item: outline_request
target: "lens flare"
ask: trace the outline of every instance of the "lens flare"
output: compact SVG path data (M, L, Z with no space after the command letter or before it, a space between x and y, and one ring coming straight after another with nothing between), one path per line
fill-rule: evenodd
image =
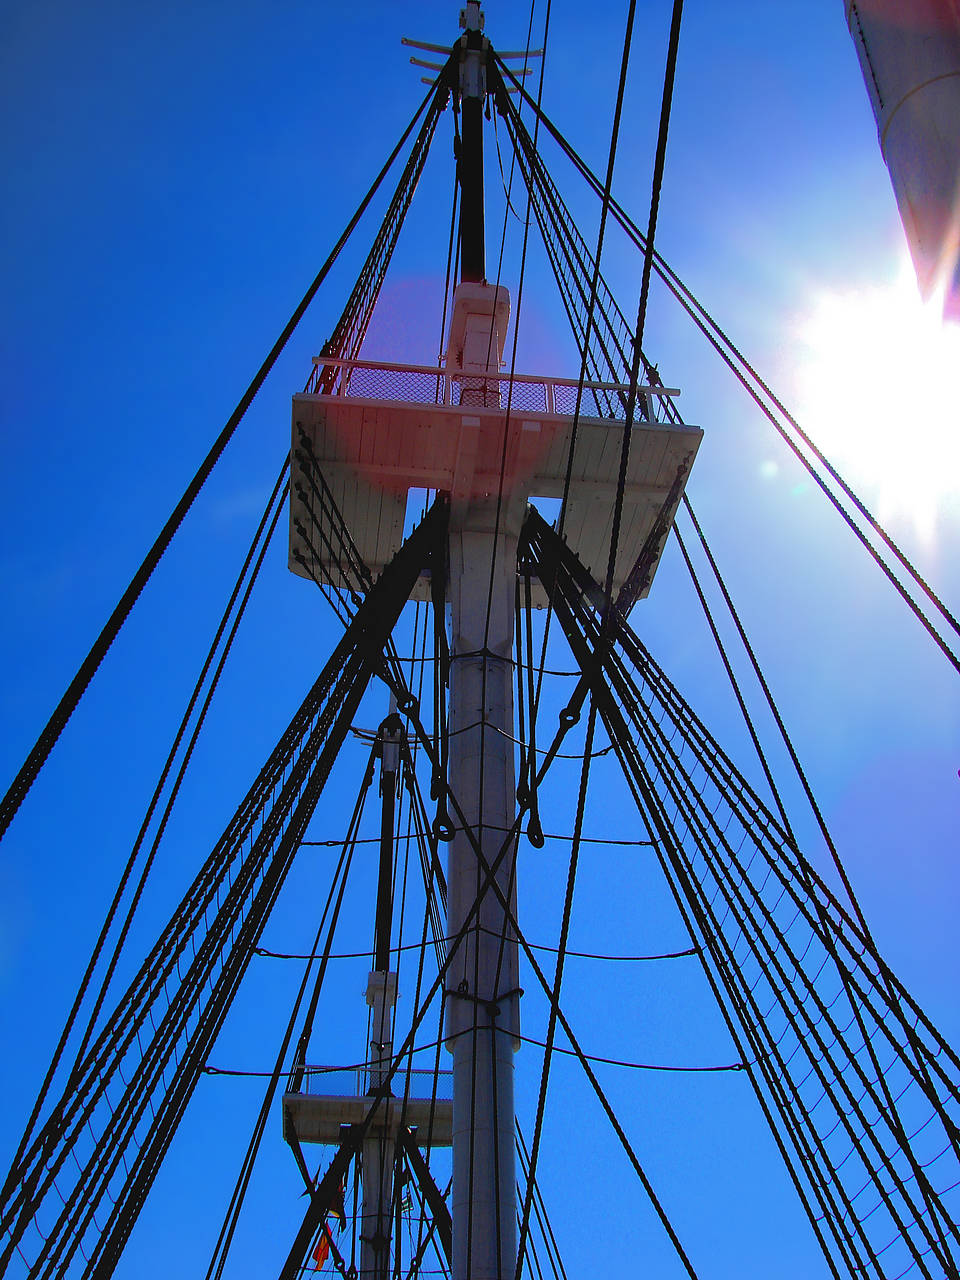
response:
M823 291L813 295L796 322L796 335L803 348L795 383L800 422L828 457L873 506L880 520L910 521L918 537L929 545L934 540L938 515L960 496L960 326L942 321L942 297L922 304L909 263L905 259L896 281L889 286L847 291Z

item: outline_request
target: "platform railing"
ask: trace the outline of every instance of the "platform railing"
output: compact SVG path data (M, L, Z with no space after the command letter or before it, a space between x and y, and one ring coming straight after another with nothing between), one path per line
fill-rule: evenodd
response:
M472 373L451 372L442 367L341 359L334 357L314 357L314 367L304 393L355 399L450 406L504 409L509 405L512 413L572 416L576 407L578 380L544 375L512 374L479 375ZM580 412L584 418L625 420L629 391L627 383L584 381ZM638 418L662 421L662 402L680 394L677 389L648 385L638 386Z
M302 1068L302 1078L299 1085L299 1092L313 1095L362 1096L366 1093L370 1070L381 1065L375 1062L358 1066L344 1067L306 1064ZM397 1070L391 1085L392 1094L401 1098L405 1095L419 1098L435 1096L442 1100L450 1100L452 1096L452 1071L413 1070Z

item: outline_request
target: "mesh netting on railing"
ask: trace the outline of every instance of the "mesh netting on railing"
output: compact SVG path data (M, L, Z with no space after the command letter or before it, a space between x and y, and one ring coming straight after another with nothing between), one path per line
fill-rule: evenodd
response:
M509 406L512 413L556 414L573 417L577 402L576 382L548 378L487 376L472 374L450 374L439 368L342 364L337 366L317 364L306 393L405 403L479 407L504 410ZM621 397L609 395L587 383L583 389L580 402L580 416L587 418L612 418L622 420L625 416Z
M299 1092L314 1095L345 1096L361 1096L366 1092L369 1067L305 1065ZM427 1098L433 1097L449 1101L452 1097L452 1072L423 1069L414 1069L409 1071L398 1070L392 1081L391 1091L396 1097Z

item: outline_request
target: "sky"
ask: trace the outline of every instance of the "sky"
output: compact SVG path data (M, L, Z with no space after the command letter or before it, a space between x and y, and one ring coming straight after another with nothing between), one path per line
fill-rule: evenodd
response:
M9 0L0 51L5 197L0 213L2 432L0 567L3 597L0 775L10 780L143 555L423 95L400 36L442 43L456 38L456 4L322 6L303 3L30 5ZM689 4L684 15L657 246L874 508L948 603L960 600L957 336L922 313L841 1ZM706 433L689 487L882 949L937 1024L958 1037L960 709L956 677L675 304L654 287L645 342L688 420ZM0 1164L7 1165L175 724L289 439L289 402L336 319L377 222L368 220L298 330L125 628L0 849L0 1005L7 1049L1 1060ZM704 1277L827 1275L740 1077L630 1077L609 1070L606 1084ZM289 573L278 541L228 671L134 943L144 947L217 835L340 632L320 593ZM573 1067L560 1063L541 1176L571 1275L602 1259L669 1277L680 1273ZM257 1101L255 1082L204 1079L117 1274L148 1277L205 1265ZM654 1061L721 1061L729 1051L697 977L674 969L590 970L572 972L566 1008L589 1048ZM444 115L365 350L370 356L428 364L436 359L451 187L451 117ZM597 172L606 160L626 6L553 0L543 106ZM748 770L747 742L674 547L633 623L689 701ZM570 945L643 954L686 944L650 866L598 846L582 870ZM613 189L621 204L646 223L669 6L640 3ZM242 1278L275 1268L303 1208L278 1114L232 1273ZM576 377L576 356L542 254L531 248L520 311L519 367ZM272 1066L271 1035L294 980L261 963L210 1061L251 1070ZM325 1061L354 1061L362 1053L365 964L346 965L323 1015ZM264 944L302 950L314 933L309 910L329 868L320 858L297 870ZM561 844L523 859L531 938L553 934L566 857ZM641 262L611 233L603 266L625 313L635 315ZM596 831L637 831L607 761L594 775ZM488 2L486 31L500 48L523 48L529 9ZM599 211L558 155L543 153L592 244ZM369 945L372 869L361 867L343 950ZM487 127L488 265L504 224L503 185ZM522 227L508 213L503 278L515 297ZM531 1116L540 1063L518 1055L519 1105ZM318 812L317 834L342 833L346 784ZM562 825L576 773L559 769L551 816ZM362 707L368 727L386 711L379 692ZM535 6L534 43L542 43L544 5ZM538 1035L543 1013L530 999L529 1026Z

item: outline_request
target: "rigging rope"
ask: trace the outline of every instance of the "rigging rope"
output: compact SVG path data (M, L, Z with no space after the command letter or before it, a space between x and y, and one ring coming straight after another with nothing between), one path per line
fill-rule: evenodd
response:
M673 529L682 557L720 657L759 761L785 830L793 841L793 836L788 816L751 716L707 600L679 528L674 524Z
M666 147L669 125L683 7L683 0L674 0L673 6L663 87L659 128L655 159L648 228L645 240L643 268L635 340L638 349L642 347L654 249L654 245L665 162ZM609 189L605 188L604 200L609 206L610 196Z
M621 962L636 962L655 961L693 956L697 954L695 947L681 950L647 955L610 954L578 951L567 949L565 953L568 958L580 958L600 961ZM254 951L255 955L265 958L288 960L307 960L311 958L310 953L295 953L271 951L258 946ZM361 959L369 959L372 954L370 950L359 952L348 952L331 954L328 958L332 960ZM558 949L549 945L530 942L527 944L534 950L557 954ZM400 947L394 947L393 951L420 950L421 943L411 943ZM441 938L441 942L450 942L452 938ZM480 932L493 933L481 927ZM355 845L363 842L354 840ZM568 842L573 837L566 837ZM585 843L582 837L580 843ZM492 936L501 936L497 933Z
M915 1136L937 1122L943 1136L955 1155L960 1096L960 1066L926 1019L916 1013L916 1027L907 1032L899 987L880 960L870 937L831 894L778 823L682 700L620 615L615 616L617 650L603 644L603 624L592 611L590 577L540 518L531 514L527 524L546 579L554 582L557 616L590 681L635 799L657 840L661 865L698 949L704 968L832 1271L872 1269L881 1276L875 1223L856 1209L855 1199L870 1184L920 1274L931 1275L928 1254L951 1275L956 1266L957 1225L945 1202L947 1187L934 1188L927 1171L933 1160L914 1147ZM908 1136L897 1111L908 1104L911 1115L932 1114ZM893 1062L881 1069L874 1045L882 1042L894 1051ZM822 990L830 972L839 974L841 988L828 1001ZM852 1014L844 1027L834 1006L842 994ZM847 1151L836 1145L845 1133Z
M750 946L761 947L762 940L759 934L765 924L777 933L776 946L770 953L765 955L768 982L776 999L785 999L785 989L788 984L790 968L799 969L807 950L798 956L795 949L786 942L792 923L785 928L777 924L777 917L773 913L777 908L769 909L761 902L758 917L753 915L754 907L748 903L742 885L749 880L749 862L745 868L738 862L738 852L727 842L725 835L713 817L700 818L688 804L685 809L688 830L697 827L697 837L711 847L701 854L705 866L709 863L710 874L714 875L717 881L717 894L722 896L721 908L723 908L722 916L715 911L712 899L709 903L702 897L701 891L694 886L694 881L706 875L706 871L695 872L692 863L684 860L688 858L682 848L683 841L671 835L672 825L661 811L659 815L659 836L655 841L635 841L633 844L652 844L662 856L667 848L668 855L674 859L671 888L677 885L682 895L687 895L691 912L703 922L703 942L696 942L693 928L690 931L696 945L685 952L669 953L669 956L660 957L631 957L635 959L672 958L673 955L709 954L716 967L712 978L726 984L729 1004L739 1002L738 1008L745 1008L748 1003L756 1009L753 987L759 985L761 977L754 978L753 985L748 987L731 947L722 954L716 940L723 937L724 923L728 917L734 921L743 937L748 938ZM833 1054L835 1046L840 1045L845 1050L849 1049L843 1038L851 1023L842 1029L830 1013L833 1002L825 1003L815 987L811 987L810 996L816 1006L815 1016L808 1015L804 1009L790 1010L784 1030L774 1039L769 1036L764 1040L755 1036L756 1028L750 1024L746 1032L752 1043L756 1042L755 1057L749 1062L747 1053L742 1054L743 1062L712 1068L662 1068L638 1063L617 1062L616 1065L629 1066L640 1069L658 1070L737 1070L759 1068L760 1070L774 1071L774 1061L776 1065L776 1076L770 1076L769 1088L772 1096L775 1087L781 1088L785 1115L789 1109L787 1125L793 1135L793 1140L811 1158L812 1165L822 1173L824 1185L814 1188L822 1204L826 1205L824 1213L833 1215L829 1218L831 1228L835 1231L838 1248L847 1261L857 1258L856 1270L863 1271L865 1269L865 1259L868 1257L873 1263L884 1249L875 1250L865 1239L862 1225L858 1223L852 1206L859 1192L848 1195L837 1175L846 1158L833 1166L825 1144L826 1140L809 1117L802 1118L803 1099L799 1091L807 1077L796 1086L788 1069L793 1054L785 1060L779 1051L773 1052L781 1039L787 1034L787 1024L797 1035L807 1036L821 1055L813 1061L811 1070L822 1082L825 1070L821 1065L827 1063L827 1067L832 1071L835 1066ZM950 1246L945 1237L943 1224L936 1219L939 1211L937 1193L927 1197L931 1228L923 1216L923 1210L905 1193L910 1180L916 1180L923 1194L927 1194L919 1173L934 1162L932 1160L920 1161L919 1159L914 1161L914 1170L907 1178L894 1173L889 1157L878 1143L876 1156L864 1155L865 1146L870 1144L869 1126L860 1104L868 1094L872 1103L879 1105L880 1100L874 1091L876 1087L885 1088L878 1065L878 1081L871 1079L859 1065L858 1055L865 1050L869 1057L873 1055L872 1033L863 1032L864 1045L852 1050L849 1055L864 1087L864 1093L856 1096L847 1090L847 1101L851 1109L841 1116L841 1123L854 1139L851 1150L856 1152L861 1161L871 1170L871 1176L882 1191L880 1203L888 1209L894 1220L902 1230L900 1236L906 1236L909 1247L913 1250L914 1262L911 1265L918 1265L925 1275L930 1274L922 1260L935 1251L938 1261L947 1266ZM658 737L659 729L647 726L644 732L644 744L652 762L642 766L634 756L635 745L624 740L625 734L613 737L612 745L623 753L625 769L633 772L641 803L641 799L653 812L654 768L658 768L662 777L669 780L667 789L675 787L682 793L684 787L690 788L693 776L676 752L662 734ZM541 1046L547 1050L547 1060L556 1047L553 1045L553 1031L558 1021L566 1028L566 1020L563 1018L562 1014L559 1012L559 987L565 956L581 954L566 950L566 937L569 922L569 898L572 895L573 871L575 869L575 853L587 838L582 836L583 800L586 792L586 780L592 753L593 735L597 716L597 702L593 693L591 684L587 684L584 697L589 692L589 712L588 712L587 749L581 758L583 760L583 767L581 772L581 797L573 836L573 852L571 857L571 872L568 874L568 903L565 905L564 920L560 947L554 951L558 955L557 973L552 986L537 972L542 985L550 1000L550 1030L548 1031L547 1039ZM584 627L584 636L589 633L594 648L583 667L584 672L591 673L600 653L600 661L604 664L610 687L619 693L637 694L635 678L626 670L621 657L611 654L604 655L601 643L607 623L609 609L604 612L604 619L596 631L583 624L583 614L580 615L580 624ZM828 926L842 929L844 922L840 909L830 902L829 898L824 898L821 885L812 876L804 881L804 889L815 905L813 917L806 917L806 922L811 928L819 928L824 931ZM652 233L655 225L655 205L660 179L656 179L651 209L651 228L646 240L645 274L637 323L637 354L631 375L631 395L635 398L640 358L639 346L644 326L646 295L649 287L650 263L660 257L652 251ZM110 1220L113 1232L109 1246L104 1246L101 1241L96 1248L101 1251L101 1256L106 1257L106 1261L98 1261L97 1251L95 1251L86 1274L104 1275L113 1265L110 1250L118 1240L121 1245L131 1224L126 1208L121 1204L120 1207L115 1203ZM411 834L408 830L406 840L409 841L410 838L417 838L423 860L425 878L429 879L436 873L436 843L435 840L430 844L430 854L425 853L425 842L431 842L425 819L426 812L422 800L415 805L413 792L411 789L411 816L419 825L416 833ZM630 651L634 666L639 670L642 667L641 677L650 689L650 698L656 697L669 704L667 714L672 715L676 712L676 700L672 692L652 670L646 659L639 660L636 646ZM536 757L538 756L535 743L535 706L531 703L528 779L530 785L529 803L535 805L536 783L553 759L562 754L557 750L557 742L547 751L542 770L536 768ZM341 562L349 573L350 572L356 579L353 603L359 606L363 592L370 590L369 573L364 581L364 567L358 556L352 559L348 540L349 532L343 527L340 547ZM524 1194L524 1216L521 1224L521 1241L529 1229L530 1212L537 1213L538 1200L535 1181L537 1138L536 1132L533 1145L533 1155L525 1154L528 1185ZM744 812L748 822L754 826L761 822L760 806L754 799L745 797L745 785L735 792L732 806L738 821ZM794 843L781 805L781 834L779 837L770 824L762 834L783 846L778 850L778 856L789 858L795 856L799 860L800 854L793 848ZM597 1086L595 1087L662 1220L666 1220L610 1107ZM864 1013L873 1016L873 1006L869 1006L867 994L857 987L851 975L845 973L839 960L836 961L844 980L850 979L850 1000L856 1018L860 1006L856 1003L862 998ZM887 981L886 972L880 967L880 961L871 954L872 941L867 933L865 944L862 934L866 933L866 925L860 916L861 934L844 943L851 950L862 946L871 959L874 960L883 981ZM313 462L308 458L306 464L301 457L298 461L301 462L301 472L311 485L313 496L322 493L324 482ZM940 1087L940 1082L947 1079L940 1063L930 1063L923 1089L928 1092ZM580 388L578 388L578 410L587 361L591 356L589 355L590 334L593 325L592 311L589 312L586 325L586 339L583 345ZM496 861L488 866L483 854L477 849L479 875L487 875L487 887L497 893L496 881L494 880ZM714 782L718 787L731 785L730 778L718 775L715 756L712 762L709 759L705 762L702 759L697 762L706 768L712 782ZM570 598L565 601L568 616L573 617L576 614L573 604L573 590L570 583L564 581L561 574L559 584L555 581L554 590L562 595L565 591ZM915 1044L911 1041L907 1047L914 1057L908 1065L911 1069L919 1066L929 1048L918 1040ZM590 309L596 303L599 286L600 245L594 261L594 278L590 293ZM607 601L609 605L618 533L616 533L616 520L615 521L615 532L611 545L610 563L607 576ZM279 954L266 952L259 948L249 946L249 939L254 936L255 930L250 925L252 914L242 927L246 930L246 939L243 945L247 948L247 954ZM332 551L333 543L328 540L331 536L322 520L318 522L314 518L314 508L311 500L310 515L321 539L325 539L328 550ZM571 1054L579 1058L585 1067L588 1062L615 1061L587 1056L578 1047L566 1051L566 1049L556 1049L556 1052ZM521 668L518 645L518 676L523 673L529 678L533 676L533 654L530 639L527 642L528 657L527 668ZM915 1245L908 1232L914 1224L928 1241L928 1247L922 1250L919 1244ZM881 1165L895 1178L895 1188L892 1190L877 1180ZM76 1247L83 1251L82 1235L92 1219L93 1209L88 1216L82 1220L76 1235ZM899 1208L893 1208L893 1193L899 1194L903 1203L913 1215L912 1222L903 1216ZM862 1248L853 1242L848 1230L844 1226L845 1219L856 1224L856 1229L862 1239ZM724 853L735 867L734 873L722 869L714 860ZM439 741L443 753L448 736L445 727L438 727L433 741ZM371 274L365 286L373 289L374 296L379 289L376 272L371 268ZM512 921L508 904L504 908L505 930L495 936L506 938L506 926L516 922ZM143 1179L135 1186L135 1200L137 1209L144 1193ZM155 1147L149 1158L154 1158L153 1170L157 1159L167 1147L161 1144ZM891 985L887 993L880 992L881 1001L886 1000L889 1003L897 992ZM863 1125L863 1132L856 1131L848 1121L851 1114ZM314 841L297 840L291 846L290 852L306 844L322 844ZM332 943L332 929L329 935L323 964L334 956L328 952ZM185 1097L182 1088L174 1106L182 1108L190 1092ZM509 832L501 850L501 858L509 849L512 836ZM835 1101L834 1091L825 1084L824 1093L832 1104ZM427 914L424 915L424 938L426 934L428 914L430 913L430 892L428 888ZM689 722L679 726L681 734L694 732ZM530 943L522 942L528 955L534 949L554 950L553 948L534 948ZM434 926L435 940L438 946L442 940L441 932L437 925ZM438 776L442 775L442 787L446 788L446 769L442 764ZM107 1178L103 1178L101 1194L110 1194ZM679 1L674 7L675 25L679 28ZM957 1096L955 1092L943 1100L940 1093L935 1094L945 1107L947 1101ZM163 1141L167 1143L175 1126L176 1120L170 1125ZM204 1066L197 1067L197 1070L216 1074L218 1069ZM693 1274L677 1242L676 1247L690 1274ZM411 1040L406 1051L407 1061L415 1050ZM369 298L369 292L355 290L357 298ZM545 1092L548 1067L545 1062L542 1090ZM865 969L863 981L874 980L874 975ZM52 1175L46 1186L52 1185L59 1195L59 1190ZM896 1098L887 1107L888 1113L894 1113ZM449 797L452 807L459 810L456 797ZM421 967L416 986L420 988L420 975L422 975L422 944L421 945ZM145 1096L153 1105L148 1094L141 1089L140 1096L141 1102ZM448 956L441 960L441 972L446 968ZM518 1260L518 1273L523 1259L523 1244L520 1252L520 1259ZM658 157L660 161L660 176L662 176L662 156L658 146ZM792 1090L795 1102L790 1102L786 1091ZM835 1037L829 1041L827 1034L820 1029L825 1025L829 1034ZM527 225L529 226L531 203L528 201ZM396 665L400 663L394 651L391 661ZM227 1254L224 1252L220 1264L219 1276ZM404 1098L409 1087L409 1064ZM616 619L608 625L619 628L619 620ZM836 1096L842 1109L842 1090ZM820 1102L806 1108L811 1114ZM365 324L361 324L359 340L362 340ZM395 235L388 252L387 261L395 243ZM628 410L627 432L629 432L631 412ZM273 785L276 785L281 775L274 774ZM781 980L785 988L779 988L775 980ZM904 1028L908 1027L905 1016L901 1015ZM854 900L854 911L859 916L859 908ZM92 1030L97 1010L89 1023ZM88 1042L85 1039L81 1047L81 1055ZM666 1225L672 1240L674 1238L668 1222ZM665 85L665 106L668 111L666 85ZM533 165L531 164L531 187L533 186ZM794 864L804 870L802 860ZM399 1180L395 1188L395 1196L399 1194ZM541 1107L538 1107L538 1125L541 1118ZM408 949L398 944L397 952ZM622 497L622 483L618 494L618 501ZM663 120L660 129L665 141ZM301 1047L305 1047L306 1039L301 1038ZM276 1087L275 1080L271 1079L271 1089ZM777 900L778 905L786 890L783 891ZM384 678L397 680L395 674ZM177 1062L177 1072L180 1072L182 1064ZM132 1174L127 1169L128 1184ZM609 188L606 191L606 199L609 202ZM618 843L613 841L597 841L601 843ZM304 763L299 759L297 767L301 767ZM458 815L461 823L463 822L462 812ZM176 1044L173 1045L173 1053L176 1056ZM319 993L319 984L316 988L315 997ZM501 497L503 468L501 468ZM529 577L526 579L529 596ZM594 957L595 958L613 959L614 957ZM661 753L654 759L654 751ZM651 818L654 828L658 823ZM543 674L543 664L540 666L540 674ZM419 703L419 694L413 704ZM125 1088L129 1092L130 1086L125 1083ZM116 1160L113 1161L113 1168L117 1168ZM932 1074L937 1076L936 1086ZM938 1234L931 1236L931 1229ZM672 69L670 69L670 79L672 83ZM379 281L382 281L382 272L379 274ZM168 964L166 972L172 972ZM425 1011L429 1000L423 1005ZM533 160L539 163L534 153ZM636 725L637 736L641 736ZM156 1127L156 1116L154 1116L154 1127ZM540 119L538 103L538 124ZM403 1051L396 1058L399 1061ZM855 967L856 960L850 961ZM877 1034L885 1029L880 1027ZM326 509L321 505L321 513ZM426 739L422 739L426 749ZM122 1077L122 1067L118 1068ZM487 615L489 625L489 606ZM785 961L780 953L786 955ZM439 1048L440 1039L438 1038L437 1047ZM604 208L604 217L608 205ZM514 346L514 358L517 346ZM411 708L415 714L415 705ZM875 1165L868 1161L875 1160ZM730 876L732 878L724 879L723 877ZM562 838L551 836L546 838ZM947 1228L951 1225L946 1221ZM396 231L399 231L399 226L396 226ZM606 722L609 730L609 720ZM267 896L262 901L267 902ZM233 926L231 926L231 941ZM780 1143L780 1138L774 1135ZM509 412L509 398L508 398L508 412ZM312 536L308 539L312 543ZM551 606L553 601L551 592ZM522 705L522 697L520 699L520 705ZM492 568L491 568L491 581L492 581ZM498 518L499 518L499 506L498 506ZM421 668L421 680L422 680L422 668ZM622 95L622 85L621 85L621 95Z
M689 500L685 499L685 505L739 635L765 697L841 882L853 909L854 915L870 949L876 954L876 948L864 915L831 835L771 692L718 567ZM880 977L887 987L892 1009L899 1021L909 1044L915 1046L914 1029L894 985L894 980L878 957ZM915 1053L915 1062L922 1074L926 1072L923 1051ZM960 1156L960 1145L955 1141L955 1146Z
M652 260L654 269L837 511L953 667L960 672L960 656L940 635L927 615L853 518L800 446L804 446L860 514L951 630L960 636L960 622L848 483L791 414L749 361L660 255L653 249ZM602 195L603 185L556 126L528 94L507 65L501 61L497 65L518 91L522 99L536 111L545 128L596 194ZM641 251L646 252L646 239L620 204L612 198L610 205L620 225ZM800 444L789 434L795 432Z
M622 847L652 847L653 841L641 839L623 839L603 837L593 837L581 836L581 844L586 843ZM340 840L305 840L301 842L303 847L339 847ZM571 834L556 833L544 833L544 840L570 842ZM568 755L558 751L554 753L555 758L567 758L582 759L582 753ZM379 837L360 838L359 844L379 844ZM403 836L397 838L402 840L415 839L415 836Z
M467 827L465 834L470 841L477 859L482 882L472 905L469 909L457 938L440 967L437 976L426 995L420 1010L415 1012L410 1029L379 1089L371 1097L369 1111L358 1129L364 1132L400 1063L409 1051L427 1008L444 981L446 973L457 948L471 927L484 893L490 888L495 894L506 917L508 926L515 932L539 984L549 998L551 989L519 927L509 901L496 880L496 874L518 833L522 811L492 861L488 861L473 831ZM589 1063L565 1015L558 1008L557 1017L569 1041L658 1215L690 1275L694 1274L678 1240L608 1099ZM416 701L407 693L400 673L381 672L397 693L399 709L410 721L416 735L429 759L435 761L433 747L420 721ZM554 750L572 726L565 720L558 728L554 742ZM552 757L549 752L538 773L538 782L547 773ZM462 824L463 814L456 796L450 795L450 800Z
M85 691L204 484L227 446L244 415L337 259L436 90L431 87L315 278L309 287L178 502L68 687L0 804L0 839L5 832Z
M342 314L321 352L321 356L354 359L358 357L403 225L423 169L440 116L443 112L448 94L447 83L450 77L453 60L449 58L446 67L438 76L427 113L372 245ZM323 394L330 394L339 376L342 389L348 385L352 371L335 366L318 366L307 385L307 390L314 389Z
M100 931L42 1083L12 1164L18 1163L41 1110L95 971L164 788L203 688L218 653L219 657L169 798L159 831L141 875L93 1009L88 1019L86 1031L75 1054L75 1071L94 1026L134 911L150 869L158 842L215 691L275 527L280 508L276 505L281 494L287 470L285 460L258 525L192 692L143 820ZM6 1185L0 1198L10 1190ZM231 627L224 642L229 622Z
M643 361L642 342L649 285L649 264L645 261L636 325L626 413L623 426L621 454L613 516L613 523L604 593L604 628L608 626L623 512L624 497L640 366ZM665 155L679 42L679 34L683 0L674 0L662 93L660 120L652 186L647 252L652 254L653 240L657 220L665 163ZM609 192L605 189L605 200L609 202Z
M451 793L449 798L477 859L481 882L473 902L466 914L460 933L426 998L427 1003L444 979L459 942L465 937L488 889L494 893L507 925L514 933L542 990L551 1004L552 989L519 926L511 902L495 877L518 834L523 815L522 809L492 861L488 860L476 835L466 822L457 797ZM618 1117L580 1045L571 1025L561 1009L557 1006L557 1018L644 1190L687 1274L695 1278L696 1274L648 1177ZM431 747L413 707L406 712L428 755L432 755ZM416 1017L395 1063L406 1052L421 1019ZM571 728L570 721L561 721L554 740L554 748ZM552 756L549 752L537 774L541 781L551 764ZM365 1124L381 1095L379 1090Z
M318 987L328 960L343 894L355 846L355 840L351 842L350 833L356 829L351 822L346 841L342 841L340 857L321 916L310 955L303 958L307 961L275 1062L274 1069L266 1075L269 1080L223 1221L204 1280L221 1280L245 1199L262 1139L267 1127L283 1072L283 1066L314 962L319 958L317 952L332 907L331 921L322 955L322 969L317 981ZM223 1070L204 1064L203 1073L212 1075L225 1074ZM369 770L365 778L369 786Z
M110 1076L130 1055L137 1065L119 1103L110 1105L103 1129L64 1206L32 1266L30 1275L52 1276L54 1268L64 1266L81 1241L129 1146L135 1151L107 1224L91 1256L91 1274L109 1274L174 1132L294 856L318 796L391 629L446 518L445 507L439 502L379 579L265 767L158 942L43 1125L11 1173L0 1213L10 1238L0 1265L5 1265L84 1127L105 1095ZM196 950L181 986L171 997L165 984L190 943ZM142 1139L137 1134L144 1103L163 1084L162 1103ZM137 1049L140 1031L148 1014L156 1030L144 1048ZM165 1085L164 1069L172 1056L176 1059L172 1084ZM206 922L206 909L216 900L218 907L212 926ZM221 903L218 891L229 879L229 887Z
M604 597L604 629L612 598L629 453L642 352L642 343L649 285L652 249L663 175L673 85L678 47L682 0L675 0L667 54L657 149L655 158L647 252L644 264L619 469ZM530 1174L535 1175L539 1153L564 960L564 953L569 926L597 713L597 702L590 696L587 729L562 920L560 940L534 1130L529 1159ZM583 358L581 362L557 537L562 537L574 460L576 436L599 281L600 266L614 170L635 14L635 0L629 4L601 210L600 226L589 295ZM532 1198L532 1177L524 1199L521 1221L521 1239L515 1279L520 1280ZM689 1272L691 1267L671 1227L669 1234Z

